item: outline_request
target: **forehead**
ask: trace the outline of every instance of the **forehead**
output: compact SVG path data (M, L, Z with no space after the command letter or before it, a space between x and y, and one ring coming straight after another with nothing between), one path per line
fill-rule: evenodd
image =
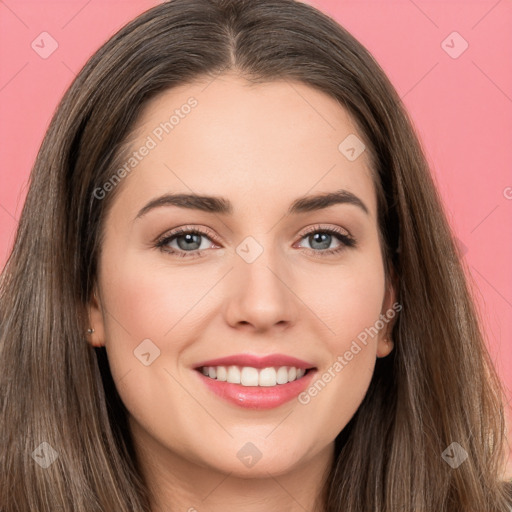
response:
M370 210L376 210L369 151L363 149L364 137L348 113L335 99L320 91L300 82L283 80L254 84L239 76L228 74L183 85L167 90L151 100L144 108L130 138L130 152L145 153L137 161L122 184L127 201L141 195L149 196L166 191L194 192L209 195L232 195L234 202L246 200L248 191L263 199L267 197L273 201L305 195L312 190L318 192L342 188L365 197ZM360 154L355 160L346 152L352 145Z

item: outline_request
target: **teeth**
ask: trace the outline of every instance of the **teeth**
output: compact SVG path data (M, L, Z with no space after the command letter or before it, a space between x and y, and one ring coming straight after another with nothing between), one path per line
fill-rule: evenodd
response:
M216 376L217 380L222 381L226 381L227 379L227 372L225 367L221 366L219 367L217 367L217 374Z
M242 386L258 386L259 377L259 373L256 368L248 367L243 367L240 373L240 378Z
M269 387L294 381L304 376L306 370L293 367L271 367L259 369L253 367L223 366L218 366L214 367L202 367L201 371L204 375L217 380L247 386L254 386Z
M277 371L273 368L265 368L259 371L259 377L258 386L275 386L277 383Z
M240 384L241 382L241 373L239 369L235 366L230 366L227 370L227 382L231 383Z
M277 384L284 384L288 382L288 368L286 367L280 367L277 372Z

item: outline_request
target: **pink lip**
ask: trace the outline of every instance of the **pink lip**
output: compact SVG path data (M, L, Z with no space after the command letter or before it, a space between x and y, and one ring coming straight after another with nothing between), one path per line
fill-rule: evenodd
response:
M307 388L316 372L315 364L282 354L273 354L265 356L259 356L248 354L238 354L226 357L204 361L194 366L199 379L205 384L210 391L227 401L238 406L251 409L270 409L281 405L293 399ZM297 380L284 384L266 387L254 386L244 386L240 384L234 384L216 380L202 374L201 368L208 366L232 366L261 368L288 366L309 370L304 376Z
M208 387L208 389L220 397L231 403L244 408L253 409L269 409L277 407L295 398L309 386L312 379L317 372L316 370L310 370L301 378L291 382L270 387L246 386L219 381L206 376L199 371L195 372L200 380Z
M235 355L201 362L193 367L196 369L207 366L247 366L261 369L269 367L292 366L298 368L307 369L314 368L315 364L282 354L273 354L265 356L259 356L248 354L237 354Z

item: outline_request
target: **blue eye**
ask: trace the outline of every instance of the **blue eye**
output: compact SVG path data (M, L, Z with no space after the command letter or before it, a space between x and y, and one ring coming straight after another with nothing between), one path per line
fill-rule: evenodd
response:
M308 251L312 251L318 255L323 256L335 254L343 250L347 247L354 247L356 243L354 239L349 235L335 228L320 228L316 227L303 235L302 239L306 239L311 247L305 247ZM333 240L337 240L340 244L337 248L329 248Z
M175 235L173 238L173 241L176 241L179 249L184 250L190 250L188 249L196 250L200 248L202 235L198 233L186 233L178 236Z
M203 255L201 251L209 247L201 247L202 243L202 238L209 238L206 232L196 229L182 229L180 228L157 242L156 246L166 252L182 257L199 257ZM169 245L173 242L176 242L178 247L173 247Z
M155 246L165 252L180 257L200 257L205 255L205 250L211 248L213 244L211 233L195 228L180 228L158 240ZM347 232L333 228L327 228L315 227L301 236L300 240L307 239L310 247L302 247L316 256L326 256L338 253L349 247L355 247L356 241ZM332 248L330 247L333 240L339 241L339 246ZM203 244L207 239L211 242ZM173 242L176 246L172 246Z

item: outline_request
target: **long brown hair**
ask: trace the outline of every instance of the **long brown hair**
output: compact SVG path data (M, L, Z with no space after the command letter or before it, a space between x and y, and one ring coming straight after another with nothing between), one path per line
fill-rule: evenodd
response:
M86 308L95 282L104 216L120 186L99 201L93 192L112 177L138 115L149 99L170 88L232 69L255 83L283 79L303 82L338 100L359 126L372 156L385 261L396 277L398 299L403 307L393 329L395 349L389 357L379 359L367 395L353 418L336 439L334 463L325 482L325 512L507 512L512 493L509 484L500 481L504 462L504 419L502 390L486 348L458 253L417 136L397 93L367 50L336 22L310 6L291 0L170 0L142 14L117 33L92 56L64 96L46 134L34 166L12 253L1 276L0 301L0 511L149 512L150 498L135 455L124 408L111 377L104 349L93 348L86 340L87 321ZM456 441L469 456L456 470L443 460L442 453ZM43 443L48 443L58 456L46 470L36 463Z

